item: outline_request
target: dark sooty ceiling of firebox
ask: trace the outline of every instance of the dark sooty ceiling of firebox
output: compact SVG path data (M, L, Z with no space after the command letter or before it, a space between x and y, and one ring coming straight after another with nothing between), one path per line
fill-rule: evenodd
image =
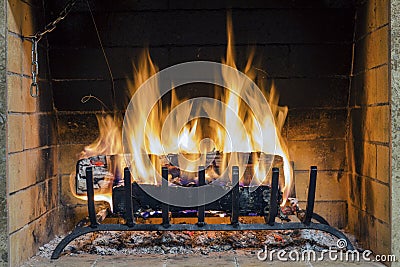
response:
M246 59L251 48L255 49L254 66L263 73L262 79L274 80L280 96L280 104L292 108L323 107L330 106L345 107L347 102L348 78L351 60L351 47L354 25L354 4L350 1L277 1L130 1L126 0L114 1L89 1L114 78L117 107L123 111L126 101L126 78L132 78L132 63L137 61L142 49L147 46L154 62L160 69L182 62L196 60L210 60L220 62L225 55L226 45L226 19L228 10L231 10L233 24L237 62L239 69L245 66ZM103 101L106 106L112 107L112 99L110 75L104 59L86 1L79 1L68 16L52 33L48 34L49 50L49 60L55 106L59 111L94 111L103 109L99 101L80 102L84 95L94 95ZM45 1L45 6L47 21L54 19L67 1Z

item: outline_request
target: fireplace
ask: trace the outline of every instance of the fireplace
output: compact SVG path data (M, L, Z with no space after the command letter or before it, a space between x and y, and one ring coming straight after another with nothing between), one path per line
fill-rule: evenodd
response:
M39 42L39 98L29 96L31 77L31 41L23 38L37 32L56 17L67 1L15 1L7 1L7 22L4 26L7 59L5 75L7 90L7 192L3 189L8 205L8 230L5 238L9 244L9 255L4 251L1 258L13 265L18 265L37 252L38 248L56 235L65 234L87 214L87 201L77 198L70 180L81 152L99 136L99 123L96 117L107 115L123 117L130 98L128 87L134 71L133 64L138 62L144 48L148 47L150 57L160 70L186 61L208 61L221 62L227 48L227 14L231 13L237 69L245 69L250 49L254 49L253 71L257 74L257 80L268 88L274 87L279 96L279 105L288 107L287 117L281 131L293 163L294 190L300 206L305 207L308 193L310 165L318 166L317 190L314 210L325 218L334 227L346 230L355 235L364 248L370 249L377 254L399 254L398 243L395 237L398 214L395 210L398 197L395 166L396 148L391 143L396 131L395 91L396 79L391 84L389 77L397 74L395 47L390 45L390 35L393 39L399 23L395 20L390 27L390 17L394 18L399 8L393 0L391 10L388 1L315 1L311 3L296 1L202 3L190 1L157 1L149 3L138 1L89 1L93 18L85 1L78 1L66 18ZM197 83L188 90L187 97L204 96L204 91L212 97L216 88ZM389 64L390 52L394 62Z

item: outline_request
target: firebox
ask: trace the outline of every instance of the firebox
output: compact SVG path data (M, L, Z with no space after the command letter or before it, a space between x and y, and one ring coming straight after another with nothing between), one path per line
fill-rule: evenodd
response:
M57 235L67 235L52 256L56 259L70 240L79 235L98 230L262 230L310 228L323 230L342 238L346 238L340 230L345 230L356 237L361 246L378 254L400 254L396 236L398 213L395 208L398 203L396 159L399 154L395 148L398 81L388 79L397 75L396 33L400 24L395 20L400 7L396 1L217 1L37 1L9 0L6 7L7 17L5 32L7 103L7 207L9 251L1 256L13 266L21 264L37 252L38 248ZM169 79L169 91L161 94L162 82L154 77L177 66L183 71L191 68L191 63L202 64L215 64L193 74L198 82L184 83ZM198 77L219 66L214 78L222 82L211 85ZM195 224L174 224L171 217L195 217ZM260 224L246 224L238 219L242 217L262 217ZM228 224L208 223L207 218L229 217ZM112 216L124 219L110 226L99 222ZM68 234L86 215L88 225ZM144 220L154 216L156 223L139 225L136 220ZM206 203L200 202L210 196L217 191L220 197ZM286 222L289 213L298 215L298 222ZM179 196L182 190L190 203L185 205ZM172 202L164 204L162 190ZM44 33L40 38L34 39L36 33Z

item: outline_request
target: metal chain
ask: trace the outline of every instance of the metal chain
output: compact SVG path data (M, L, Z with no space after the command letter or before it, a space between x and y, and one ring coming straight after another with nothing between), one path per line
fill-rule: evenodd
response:
M40 40L35 37L35 38L32 38L32 61L31 66L32 82L30 88L30 95L33 97L38 97L39 95L39 87L37 82L37 78L39 70L38 56L37 45L39 41Z
M38 73L39 71L38 52L37 47L38 49L38 43L44 35L54 30L59 22L63 20L70 12L78 0L69 0L63 9L55 20L47 24L43 30L38 32L34 35L29 36L24 38L31 40L32 44L32 61L31 65L32 81L30 88L30 95L33 97L39 97L39 86L37 82Z
M53 21L49 23L45 26L44 30L38 32L34 35L27 37L30 38L36 38L39 40L38 41L46 34L53 31L56 27L58 23L64 19L70 12L78 0L71 0L69 1L68 1L64 8L60 13L58 17Z

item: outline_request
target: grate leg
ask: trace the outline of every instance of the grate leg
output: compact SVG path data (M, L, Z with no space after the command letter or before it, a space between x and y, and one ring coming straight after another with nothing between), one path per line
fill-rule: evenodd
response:
M272 226L275 222L275 217L277 216L278 204L278 192L279 172L279 168L273 168L272 171L271 193L270 200L270 206L269 211L268 224Z
M237 166L233 166L232 169L232 182L233 186L232 191L232 207L231 224L233 225L237 225L239 222L239 211L240 213L239 206L239 167Z
M317 171L317 167L315 166L311 166L310 173L310 177L308 193L307 200L306 212L305 217L303 221L304 224L309 225L313 216L314 205L315 199L316 185Z
M198 207L198 226L204 226L205 224L205 205L202 205ZM205 185L205 167L203 166L199 166L198 177L198 185L199 187ZM205 198L205 193L206 192L199 190L198 200L202 202L204 202Z
M94 196L93 177L93 167L87 167L86 170L86 181L87 197L88 213L89 215L90 227L97 227L98 223L96 217L95 207Z
M162 224L164 227L168 227L170 226L169 215L169 207L168 203L162 203ZM162 189L164 192L164 193L168 195L169 188L168 187L168 168L166 167L162 167ZM168 200L168 197L167 198Z
M124 181L125 201L125 217L127 226L132 227L134 224L133 212L132 197L132 192L131 175L130 171L128 167L124 167Z

